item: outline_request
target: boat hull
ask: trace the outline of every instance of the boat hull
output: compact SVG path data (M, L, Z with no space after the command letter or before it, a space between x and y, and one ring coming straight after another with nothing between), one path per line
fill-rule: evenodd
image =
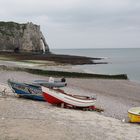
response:
M48 94L44 93L43 94L43 95L46 101L52 104L59 104L64 103L62 101Z
M67 86L67 83L65 82L57 81L51 82L44 80L36 80L32 83L34 84L43 86L51 88L52 87L63 87Z
M15 93L20 97L22 97L35 100L44 101L45 101L44 96L43 98L41 87L28 84L15 82L13 81L8 80L8 84L12 89L14 93Z
M76 97L76 95L72 95L64 93L51 89L45 87L41 87L42 89L43 95L47 102L48 102L52 104L61 104L63 103L77 107L83 107L81 108L87 107L94 106L96 101L95 99L87 97L87 96L84 97L83 95L81 99L80 96Z
M140 107L135 107L128 110L128 116L130 120L130 122L139 123L140 123Z

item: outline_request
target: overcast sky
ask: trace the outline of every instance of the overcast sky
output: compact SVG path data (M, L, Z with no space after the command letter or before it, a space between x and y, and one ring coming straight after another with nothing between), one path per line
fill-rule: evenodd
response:
M136 47L140 47L140 0L0 0L0 15L1 21L13 21L21 23L32 22L41 26L41 29L51 49L56 48L126 48L130 47L134 48Z

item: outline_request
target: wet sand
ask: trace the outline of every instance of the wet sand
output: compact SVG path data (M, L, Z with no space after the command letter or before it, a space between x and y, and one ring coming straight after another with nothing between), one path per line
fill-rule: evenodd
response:
M0 78L1 90L6 86L7 88L7 92L12 96L0 97L0 138L2 139L11 140L18 139L22 140L26 139L35 140L39 139L43 140L50 139L65 140L86 139L91 140L95 139L99 140L106 139L123 139L121 140L128 139L134 140L139 139L140 127L138 124L134 124L126 123L122 122L123 119L127 120L127 110L131 107L140 106L140 93L139 95L140 88L140 84L136 83L126 80L114 80L92 79L85 79L71 78L67 78L68 86L64 89L70 93L93 95L97 94L97 101L96 106L101 107L105 110L103 113L92 112L88 111L73 110L60 108L53 106L46 102L39 102L15 97L7 86L7 79L13 79L22 82L31 82L37 79L48 79L48 77L40 76L31 74L24 72L20 72L0 71Z

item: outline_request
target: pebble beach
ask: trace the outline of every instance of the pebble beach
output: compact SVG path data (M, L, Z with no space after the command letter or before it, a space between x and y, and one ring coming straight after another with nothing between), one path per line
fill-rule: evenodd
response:
M43 140L50 139L65 140L86 139L91 140L95 139L100 140L105 139L114 140L118 139L125 140L139 140L140 127L139 124L134 124L128 123L127 110L132 107L140 106L140 93L139 95L140 88L140 84L127 80L115 80L99 79L95 79L67 78L68 86L63 89L68 92L74 94L85 95L96 95L97 99L96 106L104 109L104 112L100 113L93 111L83 111L79 110L67 109L56 107L46 102L40 102L16 97L8 86L6 80L11 79L21 82L26 82L30 83L37 79L47 79L50 77L36 75L27 73L26 72L8 71L0 70L0 89L1 91L6 88L7 95L3 96L0 96L0 139L11 140L19 139L22 140L36 140L40 139Z

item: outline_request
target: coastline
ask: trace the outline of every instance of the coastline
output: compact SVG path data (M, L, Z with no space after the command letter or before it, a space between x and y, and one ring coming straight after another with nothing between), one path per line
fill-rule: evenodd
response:
M62 65L67 64L75 65L92 64L107 64L107 62L104 62L100 61L104 58L96 58L83 56L69 55L58 54L54 54L50 52L50 53L43 54L39 53L12 53L12 54L11 56L11 52L0 52L0 58L8 60L6 59L8 59L16 61L33 60L50 61L60 64L64 64ZM95 61L98 60L98 62Z
M99 113L87 111L73 110L60 108L53 106L48 103L44 102L39 102L16 97L11 92L11 96L3 97L0 98L0 125L1 123L0 137L10 140L13 139L28 139L32 140L43 139L41 140L50 139L66 140L73 139L96 139L100 140L104 138L105 139L136 139L139 137L140 127L139 125L122 122L123 119L127 120L127 109L133 106L140 106L140 98L139 96L140 86L138 83L134 83L128 80L119 80L97 79L91 79L83 78L85 79L73 78L67 78L68 86L64 89L73 93L86 95L90 95L97 94L97 106L101 107L105 110L103 113ZM13 79L22 82L31 82L36 79L46 79L49 77L31 74L26 72L1 70L0 83L7 86L7 79ZM105 132L104 134L101 132Z
M89 75L89 78L87 75L78 77L77 74L73 79L71 75L78 72L82 73L82 71L78 69L72 71L71 65L64 65L51 61L38 60L14 61L5 60L1 60L0 73L0 88L1 92L6 86L6 89L8 96L0 96L0 125L2 126L0 132L0 137L7 140L18 139L36 140L40 139L44 140L49 139L67 140L76 139L84 140L86 139L90 140L95 139L99 140L106 139L137 139L139 136L140 129L139 125L133 124L133 125L128 123L127 110L131 107L140 106L140 100L139 94L140 88L140 84L127 80L127 78L120 79L118 78L109 78L109 74L107 78L98 76L99 77ZM52 68L56 70L56 74L51 75L57 79L66 73L67 76L70 72L70 76L66 77L68 84L69 85L63 89L71 94L88 95L97 95L97 99L96 106L104 109L105 112L99 113L92 111L87 111L73 110L60 108L53 106L46 102L39 102L15 97L15 96L8 87L7 82L8 79L13 79L20 82L24 82L31 83L37 79L43 79L45 80L49 78L50 74L39 74L45 71L49 72L48 71L52 72ZM37 69L39 67L41 71ZM104 134L101 132L105 132Z

